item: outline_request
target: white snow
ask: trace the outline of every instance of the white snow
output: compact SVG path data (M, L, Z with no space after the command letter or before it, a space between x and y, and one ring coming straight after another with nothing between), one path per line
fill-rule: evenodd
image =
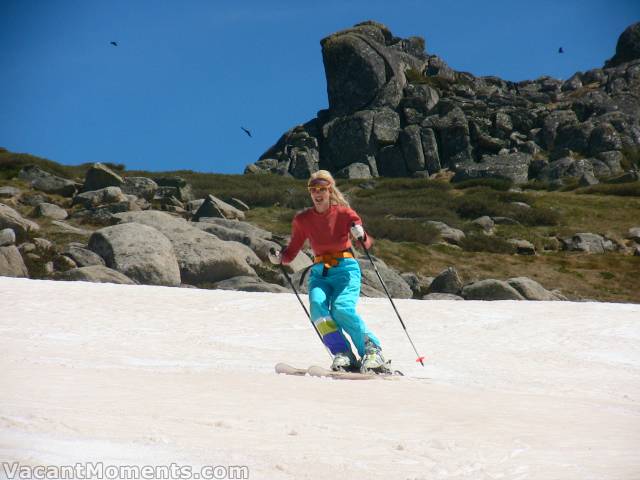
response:
M640 305L599 303L541 302L472 302L395 300L418 350L426 357L426 368L415 363L415 355L387 299L362 299L360 312L383 342L384 352L408 377L399 380L349 381L275 375L272 367L282 360L297 366L327 365L330 360L293 295L0 278L0 462L18 462L22 465L73 465L77 462L102 462L106 465L136 465L247 466L251 479L625 479L640 479ZM0 477L8 476L0 464Z

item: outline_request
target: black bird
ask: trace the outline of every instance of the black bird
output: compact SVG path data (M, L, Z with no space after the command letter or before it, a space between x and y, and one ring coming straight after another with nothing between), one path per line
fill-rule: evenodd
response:
M117 47L118 45L118 43L114 41L111 41L110 44Z
M240 128L250 137L252 137L252 136L251 132L247 129L241 126Z
M563 47L561 47L558 49L558 53L560 54L564 53Z

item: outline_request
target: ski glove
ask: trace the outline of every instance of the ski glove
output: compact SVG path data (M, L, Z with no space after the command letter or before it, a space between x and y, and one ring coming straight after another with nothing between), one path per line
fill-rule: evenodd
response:
M364 240L365 238L365 232L361 224L356 224L354 223L350 229L351 235L355 238L359 240Z
M272 248L269 253L268 257L271 263L275 265L279 265L282 263L282 259L281 252L273 248Z

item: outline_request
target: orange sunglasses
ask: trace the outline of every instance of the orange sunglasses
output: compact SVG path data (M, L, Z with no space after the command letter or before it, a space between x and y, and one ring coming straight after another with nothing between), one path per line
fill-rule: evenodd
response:
M312 187L308 187L309 192L312 193L323 193L329 190L329 187L325 186L321 186L317 187L311 186Z

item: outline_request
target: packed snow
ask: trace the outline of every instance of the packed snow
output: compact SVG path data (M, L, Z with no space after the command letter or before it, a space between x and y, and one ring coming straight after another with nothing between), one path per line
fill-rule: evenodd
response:
M382 341L385 354L406 377L388 380L355 381L276 375L273 365L283 361L296 366L327 365L331 362L294 295L0 278L0 477L11 478L11 467L64 466L99 462L109 466L190 466L198 473L203 466L244 466L251 479L635 479L640 477L640 305L610 303L435 301L395 300L418 351L427 357L422 368L387 298L361 300L359 311ZM233 478L235 471L218 468L216 478Z

